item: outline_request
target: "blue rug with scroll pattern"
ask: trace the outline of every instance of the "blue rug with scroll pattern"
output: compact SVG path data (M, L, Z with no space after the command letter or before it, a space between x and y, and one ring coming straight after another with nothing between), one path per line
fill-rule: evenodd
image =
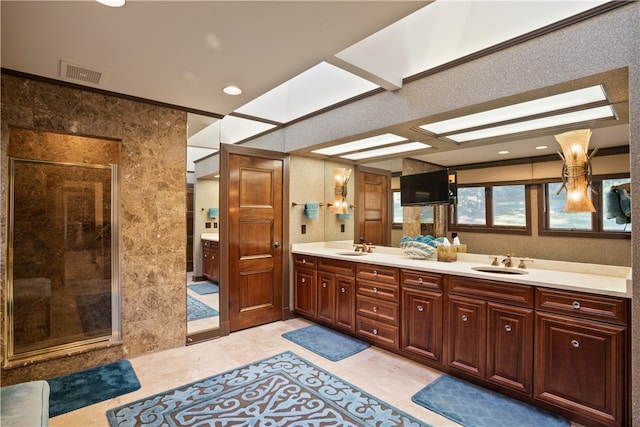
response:
M203 303L190 295L187 295L187 321L192 321L220 315L219 312L213 308Z
M428 409L467 427L541 427L569 427L569 422L565 418L468 382L448 375L442 375L413 396L412 401Z
M271 357L112 409L106 411L110 427L131 426L185 426L189 425L226 426L389 426L415 427L428 425L314 365L289 351Z
M186 286L191 290L192 290L200 295L206 295L210 294L219 293L219 285L214 283L208 282L199 282Z
M331 361L338 361L364 350L370 346L370 344L358 339L319 325L312 325L288 332L282 334L283 337Z

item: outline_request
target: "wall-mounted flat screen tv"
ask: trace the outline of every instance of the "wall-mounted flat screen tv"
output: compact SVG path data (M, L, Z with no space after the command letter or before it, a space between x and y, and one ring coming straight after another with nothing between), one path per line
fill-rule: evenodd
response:
M400 176L401 205L406 206L444 204L457 204L457 176L456 171L446 169L437 171L408 175L404 175Z

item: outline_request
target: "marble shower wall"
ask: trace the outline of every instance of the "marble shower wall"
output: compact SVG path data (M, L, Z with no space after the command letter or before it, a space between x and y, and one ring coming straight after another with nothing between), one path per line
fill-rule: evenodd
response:
M7 149L10 137L9 126L20 127L62 134L72 134L118 140L121 144L120 176L121 180L120 226L121 234L122 326L122 344L46 361L41 361L5 370L6 337L2 337L2 385L45 378L120 359L184 345L186 334L186 227L185 204L186 156L186 113L166 108L58 85L2 74L1 138L0 233L3 249L0 259L1 301L4 312L6 297L5 275L7 267L6 242L8 171ZM5 329L3 315L1 328Z

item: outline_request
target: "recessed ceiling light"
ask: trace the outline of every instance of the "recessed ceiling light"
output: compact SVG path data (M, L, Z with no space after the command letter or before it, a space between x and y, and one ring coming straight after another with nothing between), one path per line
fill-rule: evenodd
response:
M372 150L353 153L340 156L340 157L351 160L358 160L363 159L383 156L418 150L422 149L431 148L431 146L427 144L419 142L412 142L404 144L395 145Z
M125 0L97 0L97 2L110 7L121 7L125 5Z
M507 150L502 150L497 153L501 155L508 154L511 152Z
M445 134L459 130L501 122L564 109L606 100L604 89L601 85L597 85L586 88L525 102L482 112L433 123L420 126L419 127L425 130L438 134Z
M408 139L391 133L384 134L333 146L314 150L311 152L318 154L328 155L330 156L359 150L372 148L403 141L407 141Z
M538 150L543 150L548 148L548 146L546 145L539 145L541 146L536 146L535 149Z
M242 92L243 91L239 88L235 86L227 86L223 88L223 92L226 94L231 95L240 95Z

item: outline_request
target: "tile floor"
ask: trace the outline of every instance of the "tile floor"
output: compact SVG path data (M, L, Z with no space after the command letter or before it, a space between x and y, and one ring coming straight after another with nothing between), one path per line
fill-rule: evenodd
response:
M331 362L281 337L282 333L303 327L312 323L300 318L285 320L233 333L227 336L193 345L163 351L130 359L142 386L138 391L96 404L50 419L50 427L107 427L106 410L160 392L225 371L289 350L322 368L368 392L382 400L436 427L459 425L412 402L411 396L439 376L440 372L373 346L355 355L337 362Z

